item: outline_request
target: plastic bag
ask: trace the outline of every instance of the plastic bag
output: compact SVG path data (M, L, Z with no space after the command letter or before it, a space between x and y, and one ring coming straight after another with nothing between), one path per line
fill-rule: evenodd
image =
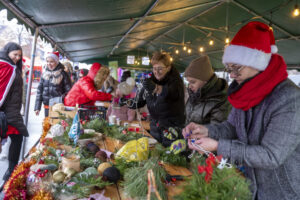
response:
M147 160L148 158L149 151L148 144L148 138L144 137L137 140L132 140L128 142L117 152L116 157L116 158L121 157L127 160L128 161L138 161Z
M69 132L68 134L69 138L73 140L75 145L76 145L79 138L81 132L80 129L80 125L79 114L77 113L74 118Z
M56 124L50 128L50 132L53 137L60 136L62 136L64 133L64 128L63 126L59 124Z

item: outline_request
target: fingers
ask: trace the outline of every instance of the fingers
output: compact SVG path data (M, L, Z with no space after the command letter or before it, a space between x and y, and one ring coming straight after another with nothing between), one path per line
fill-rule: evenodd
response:
M189 138L191 135L194 128L196 124L192 122L190 123L183 129L182 133L184 137L185 138Z

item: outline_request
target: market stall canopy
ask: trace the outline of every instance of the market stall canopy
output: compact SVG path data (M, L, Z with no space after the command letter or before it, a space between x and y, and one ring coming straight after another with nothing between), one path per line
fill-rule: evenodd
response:
M246 23L252 20L262 21L272 26L280 54L283 55L289 67L299 66L300 60L300 17L293 17L291 13L296 3L294 0L254 0L250 1L245 0L147 0L53 0L2 0L1 8L6 8L33 29L38 27L42 35L55 44L60 51L71 60L90 63L98 60L106 65L108 61L118 60L120 66L127 66L126 57L130 54L139 57L161 50L166 51L172 54L174 64L182 70L194 59L201 54L200 49L211 58L214 68L219 69L223 68L221 61L226 37L232 38L237 31ZM213 40L213 45L209 45L209 40ZM187 50L182 50L185 45Z

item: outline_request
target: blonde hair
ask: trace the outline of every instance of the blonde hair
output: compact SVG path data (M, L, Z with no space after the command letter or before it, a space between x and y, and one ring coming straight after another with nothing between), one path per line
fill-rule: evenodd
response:
M164 52L155 52L152 57L151 60L151 64L154 65L158 63L158 62L162 62L165 66L171 66L171 57L168 53Z

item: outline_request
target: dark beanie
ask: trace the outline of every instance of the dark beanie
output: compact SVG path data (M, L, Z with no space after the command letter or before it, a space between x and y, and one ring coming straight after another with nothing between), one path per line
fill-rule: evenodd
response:
M186 69L184 75L186 77L190 77L198 79L202 81L207 81L211 78L214 73L213 69L212 67L208 56L204 55L192 61L188 67Z

